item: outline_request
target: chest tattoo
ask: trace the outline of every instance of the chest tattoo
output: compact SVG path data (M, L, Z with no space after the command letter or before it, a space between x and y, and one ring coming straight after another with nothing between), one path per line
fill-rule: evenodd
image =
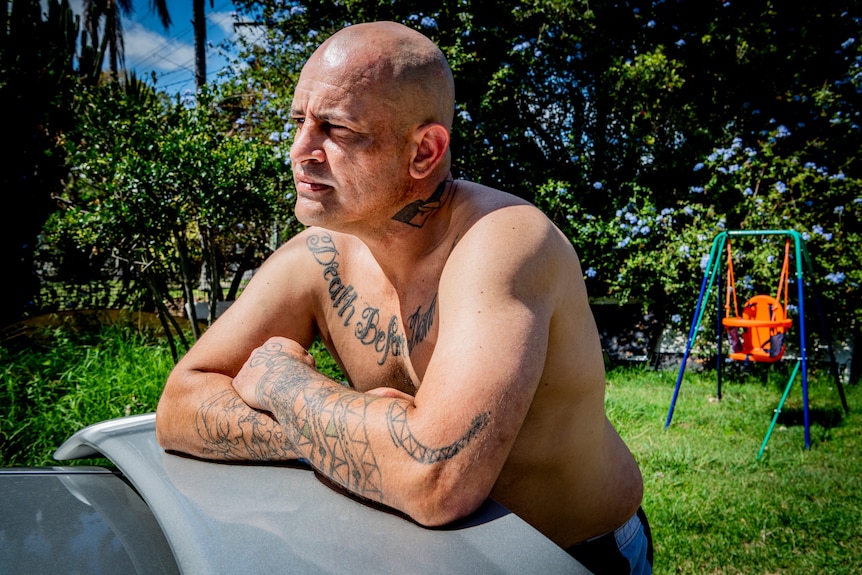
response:
M421 306L411 315L407 319L407 326L410 331L409 345L409 349L413 349L420 343L425 340L433 325L436 308L437 296L435 295L427 309L423 310Z
M389 356L404 355L406 342L404 335L400 333L398 318L394 314L387 320L381 317L380 309L368 304L357 312L357 300L361 300L353 285L344 283L339 273L338 251L331 236L325 233L310 236L305 243L317 263L322 266L322 276L327 285L329 296L333 306L337 311L338 317L343 319L343 326L349 327L354 317L358 313L354 326L354 335L359 342L374 349L379 356L377 361L378 365L383 365Z

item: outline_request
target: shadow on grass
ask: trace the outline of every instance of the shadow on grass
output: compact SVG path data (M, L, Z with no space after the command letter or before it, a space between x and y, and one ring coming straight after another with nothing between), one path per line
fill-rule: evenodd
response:
M844 416L844 410L839 406L832 407L809 407L809 420L810 424L817 424L827 429L839 426L843 420ZM778 417L778 423L788 426L799 426L804 425L804 414L803 409L800 405L799 407L784 407Z

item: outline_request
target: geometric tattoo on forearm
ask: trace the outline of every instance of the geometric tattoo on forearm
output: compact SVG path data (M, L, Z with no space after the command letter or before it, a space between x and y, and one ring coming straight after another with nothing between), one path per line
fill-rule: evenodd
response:
M391 437L396 446L401 447L415 460L421 463L430 464L450 459L459 453L487 424L490 417L490 413L483 413L474 417L469 428L465 434L450 445L438 448L430 448L420 443L410 431L407 421L407 409L405 405L399 402L394 402L389 408L387 421Z
M368 406L379 401L392 401L387 413L387 426L394 445L402 449L417 462L431 464L452 458L486 427L490 415L486 413L476 416L465 434L450 445L438 449L423 445L412 434L407 423L407 406L405 402L364 394L349 390L314 385L310 378L321 375L286 354L278 344L271 344L257 351L250 360L251 365L265 365L268 369L263 376L268 397L262 398L262 404L273 405L273 411L281 417L280 428L286 436L274 437L272 431L250 426L251 439L244 441L245 458L254 458L258 442L285 441L301 452L313 467L335 482L368 499L383 501L383 479L368 432ZM219 430L205 430L212 437L224 437ZM230 446L232 453L240 453L235 446ZM220 441L213 439L211 443L217 447Z

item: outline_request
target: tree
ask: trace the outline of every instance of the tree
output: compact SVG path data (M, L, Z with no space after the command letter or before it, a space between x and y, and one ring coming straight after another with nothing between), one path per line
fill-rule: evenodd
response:
M56 207L53 197L60 192L62 180L66 174L63 151L57 144L60 135L72 123L71 100L76 80L74 64L78 23L66 0L48 2L44 21L39 1L17 0L11 6L6 25L2 30L0 50L0 105L6 111L5 136L8 143L3 154L3 168L0 172L0 184L6 204L16 210L0 229L0 268L3 274L3 302L0 306L0 326L15 321L33 308L33 301L38 291L38 283L33 264L33 254L42 224Z
M82 95L81 115L75 129L67 135L67 147L74 175L63 195L63 211L52 221L52 241L67 237L89 253L106 250L148 288L167 332L182 333L169 325L173 314L165 305L171 301L170 285L183 285L183 301L193 305L198 276L192 272L201 261L209 263L216 287L211 288L210 301L214 307L221 291L217 277L226 256L245 255L251 245L257 263L266 253L273 224L289 222L281 205L285 198L283 164L266 143L247 137L237 119L221 107L219 92L204 88L193 102L167 100L136 80L117 87L102 85Z
M106 52L108 55L111 78L118 79L120 66L124 60L124 44L123 39L122 16L130 14L134 11L132 0L84 0L83 7L85 28L89 34L92 45L99 45L99 51L100 65ZM172 23L168 10L166 0L150 0L150 7L155 10L163 27L167 30ZM101 43L99 41L99 35L100 25L102 29Z

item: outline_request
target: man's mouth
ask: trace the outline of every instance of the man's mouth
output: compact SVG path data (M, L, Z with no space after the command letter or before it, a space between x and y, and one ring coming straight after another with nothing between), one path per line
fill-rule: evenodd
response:
M333 186L319 179L312 177L301 175L295 177L295 185L298 193L302 194L303 193L318 193L326 191L332 188Z

